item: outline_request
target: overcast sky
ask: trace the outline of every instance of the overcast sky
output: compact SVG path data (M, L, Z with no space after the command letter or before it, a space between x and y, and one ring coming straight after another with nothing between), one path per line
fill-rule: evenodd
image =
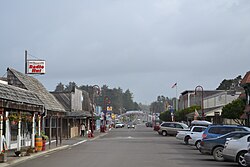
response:
M176 97L175 89L171 88L174 83L178 82L178 94L186 90L192 90L198 85L202 85L205 90L215 90L223 79L231 79L240 75L244 76L246 72L250 70L250 0L244 0L43 0L39 1L29 0L0 0L0 76L4 75L8 66L24 73L24 51L28 49L29 59L38 58L46 60L46 74L42 76L34 76L42 82L49 91L54 90L59 81L65 84L73 80L78 85L107 85L111 88L120 87L124 90L129 89L133 92L135 101L149 104L156 99L158 95Z

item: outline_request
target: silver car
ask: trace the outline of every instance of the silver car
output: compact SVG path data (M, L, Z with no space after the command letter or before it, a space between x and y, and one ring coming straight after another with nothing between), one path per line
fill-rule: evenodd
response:
M170 135L176 135L179 130L185 129L189 129L187 125L183 123L175 122L163 122L159 127L158 133L161 135L165 136Z

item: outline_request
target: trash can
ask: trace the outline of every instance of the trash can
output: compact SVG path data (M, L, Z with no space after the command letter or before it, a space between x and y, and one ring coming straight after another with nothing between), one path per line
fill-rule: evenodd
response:
M35 150L38 151L42 151L43 141L42 140L42 136L35 136Z

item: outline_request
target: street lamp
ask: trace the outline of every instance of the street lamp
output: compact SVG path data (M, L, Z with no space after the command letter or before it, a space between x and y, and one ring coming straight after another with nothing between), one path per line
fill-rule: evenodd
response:
M96 92L99 97L100 93L100 87L97 85L93 85L95 86L92 86L93 93L92 104L92 110L91 114L92 118L91 127L91 133L93 136L94 126L94 111L95 109L94 106L95 108L94 101L95 96ZM98 91L95 91L96 90Z
M195 96L196 94L198 89L200 88L202 96L201 99L201 104L202 116L202 120L204 120L204 113L203 100L204 99L203 96L203 87L199 85L195 88Z

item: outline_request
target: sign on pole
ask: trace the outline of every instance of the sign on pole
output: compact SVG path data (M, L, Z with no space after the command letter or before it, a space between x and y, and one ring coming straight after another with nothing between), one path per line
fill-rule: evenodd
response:
M30 74L45 74L45 61L43 60L27 60L27 73Z

